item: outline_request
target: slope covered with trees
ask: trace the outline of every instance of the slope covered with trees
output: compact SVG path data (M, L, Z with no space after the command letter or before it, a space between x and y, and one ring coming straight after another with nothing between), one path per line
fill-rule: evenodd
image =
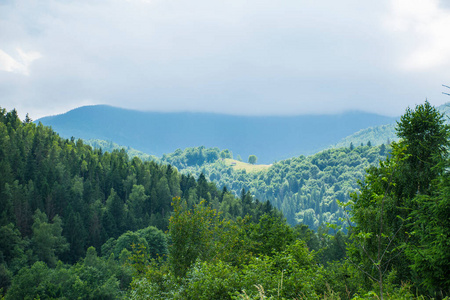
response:
M291 225L302 223L307 225L311 228L316 229L323 223L340 223L339 218L343 217L343 210L338 206L337 201L346 202L350 199L350 193L356 190L358 186L357 181L363 179L366 170L369 166L377 164L379 160L385 160L390 148L383 145L375 147L364 145L334 149L329 149L307 157L303 156L281 161L259 171L248 172L244 169L239 169L228 159L233 157L231 151L214 148L197 147L180 150L163 156L161 160L177 167L182 173L191 174L197 177L202 174L209 180L216 183L218 187L226 187L238 196L242 190L249 191L257 198L263 201L269 200L273 206L281 210Z
M321 226L316 233L303 224L290 227L269 202L260 203L243 190L238 199L225 189L219 190L202 175L197 178L181 174L171 166L127 158L125 151L103 152L85 145L80 141L62 139L49 128L18 120L16 111L0 111L0 170L1 174L0 263L1 295L5 294L5 299L265 299L448 299L450 292L449 221L450 207L448 153L450 128L444 124L443 116L427 103L406 111L396 129L401 141L391 145L390 157L369 167L357 190L345 207L350 208L348 237L343 231L337 231L333 237ZM347 154L352 160L358 160L357 153L380 154L381 147L360 146L339 151L325 151L310 162L309 175L313 180L322 171L320 167ZM280 173L289 170L290 163L280 164Z
M349 147L350 144L356 145L360 145L361 143L365 145L369 143L374 146L384 144L390 144L390 142L398 140L395 129L395 122L390 124L382 125L363 129L343 139L338 143L333 146L334 148Z
M398 141L399 139L396 130L396 120L392 120L391 122L385 124L362 129L344 138L340 141L332 146L332 147L336 148L347 147L351 144L355 145L366 144L370 142L372 146L384 144L388 144L393 141ZM450 104L446 103L436 108L439 112L443 114L444 118L444 122L448 124L450 123Z
M175 201L176 212L172 215L169 231L174 240L181 239L169 252L169 259L161 264L137 262L136 267L143 271L133 277L131 297L135 299L260 299L447 299L450 294L450 260L448 249L450 226L448 219L450 206L448 162L448 152L450 127L444 124L443 116L426 102L413 110L409 108L395 129L401 139L399 143L392 143L391 157L369 168L347 207L351 207L349 223L349 237L343 237L339 231L332 241L337 245L348 245L346 259L339 255L334 262L320 260L302 238L302 227L291 228L269 216L262 217L259 222L248 227L241 223L223 223L215 215L215 211L201 204L189 210L183 201ZM190 257L191 239L197 241L197 256ZM196 230L192 232L184 230L191 221ZM322 253L340 248L329 246L321 249ZM196 222L191 219L206 221Z
M80 140L62 138L47 126L33 124L29 119L23 122L19 119L16 111L7 112L1 108L0 115L0 266L1 288L13 290L6 299L22 299L28 290L23 288L38 277L44 288L52 288L46 280L69 278L57 284L70 285L76 290L83 288L72 285L86 285L84 291L77 291L86 296L97 284L106 286L99 293L115 293L126 287L131 274L117 262L121 258L128 257L121 250L131 251L131 243L144 244L152 256L166 254L167 237L162 233L167 229L173 208L171 204L174 197L182 197L191 207L202 200L232 219L249 215L256 221L265 213L273 210L269 203L255 202L248 192L237 198L225 190L221 190L201 176L196 180L193 176L180 174L175 168L150 161L143 162L138 158L129 159L125 151L104 152L86 145ZM55 287L48 296L59 297L62 287ZM107 272L96 279L82 276L97 276L85 272ZM81 281L77 283L77 275Z

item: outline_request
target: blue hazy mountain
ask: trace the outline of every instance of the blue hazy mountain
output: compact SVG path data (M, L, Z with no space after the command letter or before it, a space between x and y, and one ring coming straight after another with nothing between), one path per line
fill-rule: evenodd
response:
M295 156L311 154L321 150L362 129L375 126L392 123L395 118L368 113L355 111L330 115L268 116L240 116L206 113L192 113L188 112L172 113L148 112L124 109L103 105L81 107L60 115L45 117L35 121L51 127L63 137L67 138L98 139L105 140L128 146L152 155L161 156L166 153L174 152L177 148L195 147L201 145L207 147L217 147L221 149L230 149L235 157L239 154L245 162L249 154L255 154L258 158L258 163L270 163Z

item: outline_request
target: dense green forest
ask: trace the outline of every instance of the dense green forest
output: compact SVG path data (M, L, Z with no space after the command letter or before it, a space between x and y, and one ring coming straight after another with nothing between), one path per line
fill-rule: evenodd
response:
M273 163L270 167L259 170L248 170L236 168L227 158L233 158L233 153L229 150L221 150L217 148L207 148L202 146L176 150L159 158L142 153L128 147L124 148L130 156L138 156L144 160L150 160L174 166L183 174L190 174L197 178L203 173L207 180L214 182L221 189L224 185L238 197L243 189L249 191L257 198L263 201L270 201L272 205L281 210L290 225L305 224L316 231L324 223L342 224L343 210L337 205L337 201L346 202L350 199L350 194L358 188L358 181L363 179L366 170L369 166L377 164L379 160L385 160L390 150L390 142L398 140L394 123L365 129L343 139L334 147L309 156L294 157L283 161ZM96 148L100 147L109 151L120 148L118 144L97 140L88 140L89 144ZM447 117L449 109L445 104L437 109ZM448 124L448 117L443 118Z
M124 146L118 145L118 144L111 141L107 141L98 139L91 139L87 140L83 140L83 143L90 146L95 149L102 149L102 151L111 152L115 150L121 151L120 150L124 149L127 154L130 158L137 157L141 160L144 161L149 161L151 160L156 162L160 162L159 158L155 157L157 156L147 154L137 150L128 146Z
M448 150L450 143L450 128L436 109L427 103L408 109L395 128L400 141L387 147L355 146L321 152L316 158L298 157L300 163L280 162L278 174L292 170L292 177L299 176L298 183L303 179L303 172L313 179L341 158L349 164L363 156L369 168L347 202L335 202L346 222L347 231L337 224L313 230L303 223L290 227L280 212L267 201L261 203L244 188L237 197L225 187L220 190L202 174L196 177L179 173L174 166L127 157L126 150L107 152L85 145L81 140L63 139L49 128L19 119L16 111L0 110L0 269L1 295L6 299L356 299L443 299L450 295L450 221L450 182ZM232 154L228 151L219 151L211 160L229 160ZM217 151L201 148L210 154ZM387 159L376 162L379 155Z
M120 287L126 287L129 277L120 266L108 261L112 253L119 260L122 249L132 247L119 241L128 232L133 232L127 241L142 241L152 255L163 255L166 251L167 238L163 233L168 227L172 208L171 204L174 197L183 197L191 206L203 199L214 208L219 209L230 218L243 217L249 213L256 222L262 214L273 210L268 202L262 203L253 200L248 192L238 199L225 190L221 190L201 176L197 180L192 176L179 174L172 166L158 164L152 161L143 162L138 158L129 159L125 151L102 152L84 144L81 140L63 139L48 127L31 123L29 119L23 122L19 119L16 111L7 112L3 108L0 113L0 213L0 264L1 288L8 289L12 283L12 290L18 283L12 279L33 276L29 271L46 272L47 268L61 268L75 276L81 276L80 272L87 272L83 266L72 266L70 270L57 262L72 264L89 255L98 254L101 258L92 258L100 269L110 270L100 282L110 285L104 289L114 288L120 280ZM89 285L83 293L96 287ZM8 296L20 300L23 296ZM87 253L89 246L95 249ZM62 291L55 291L55 297Z
M385 160L389 152L389 148L384 145L373 147L369 145L350 146L343 148L325 150L307 157L302 156L281 161L272 165L265 170L248 172L243 169L237 169L225 158L232 158L232 153L226 149L221 151L217 148L196 147L178 151L163 156L160 160L176 167L183 173L199 176L203 174L209 180L216 183L219 188L225 186L237 195L244 189L251 192L258 199L270 201L272 205L281 210L290 225L305 224L316 230L322 223L340 223L339 218L343 217L343 210L338 206L337 201L346 202L350 199L350 193L356 190L358 186L357 181L363 179L366 170L369 166L377 164L379 160Z
M226 149L198 147L181 149L158 158L143 154L133 149L126 148L128 154L136 154L143 158L174 166L183 174L190 174L197 178L202 174L210 181L216 183L219 189L225 186L238 197L243 189L262 201L270 201L272 205L282 211L290 225L305 224L316 231L322 223L342 223L339 219L343 217L343 210L337 205L337 201L346 202L350 199L350 194L358 188L358 181L363 179L366 170L369 166L377 164L379 160L385 160L389 152L389 146L382 145L374 147L370 146L370 140L366 144L355 146L351 144L347 147L328 149L307 157L303 156L293 158L275 163L261 170L248 170L236 168L232 161L228 160L233 158L233 153ZM106 150L120 149L119 145L113 143L90 139L89 144Z

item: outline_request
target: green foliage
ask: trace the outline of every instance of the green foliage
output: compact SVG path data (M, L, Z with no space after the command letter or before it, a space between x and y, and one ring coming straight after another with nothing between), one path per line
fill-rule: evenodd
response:
M255 243L254 250L252 251L255 255L262 256L267 256L284 251L295 239L294 231L293 228L286 224L285 220L273 215L265 214L260 219L258 223L252 224L251 229L250 237Z
M450 291L450 222L449 218L450 214L450 177L446 173L441 179L431 186L431 189L435 190L431 196L425 195L419 195L413 199L413 205L421 209L415 209L411 212L410 217L414 222L411 223L410 232L411 238L417 242L406 244L406 254L412 262L412 268L417 275L419 284L432 294L438 291Z
M425 101L425 104L416 106L415 110L408 109L398 123L397 131L401 139L399 143L393 143L391 157L384 162L380 162L379 166L368 169L364 182L360 183L360 192L353 194L351 206L351 221L355 223L351 230L352 245L348 248L350 258L366 276L378 284L378 295L383 298L386 280L390 274L396 274L394 281L397 285L400 281L412 280L414 285L426 287L431 296L438 288L445 292L449 287L448 274L449 258L444 249L448 249L447 233L450 225L441 219L447 220L448 213L447 196L447 183L444 165L449 144L449 127L444 124L443 115ZM438 210L442 210L445 214L440 216Z
M243 291L251 297L259 295L259 287L264 289L266 298L272 297L280 299L292 299L301 295L308 298L317 297L314 283L321 275L317 275L319 269L314 266L312 257L302 242L295 242L288 247L285 251L278 253L273 256L264 256L257 259L253 259L246 264L238 268L221 261L208 263L208 262L199 263L194 266L187 275L185 287L180 293L182 299L239 299L239 294Z
M233 155L231 151L227 149L225 149L221 151L220 154L220 158L223 159L228 159L226 158L232 159L233 157Z
M412 198L416 193L423 194L428 194L430 184L441 172L442 168L435 167L447 156L447 150L450 145L449 139L450 133L450 126L445 124L444 115L426 101L424 104L416 106L415 110L408 108L397 124L396 132L401 139L401 144L407 145L406 154L409 155L402 168L407 175L401 183L403 187L402 196Z
M307 243L315 238L318 244L317 235L306 227L294 229L286 224L285 220L275 213L265 214L253 222L250 217L233 221L223 217L203 202L192 206L181 199L173 198L174 212L169 224L169 235L172 239L167 261L159 259L147 261L144 248L139 248L132 257L133 264L136 271L128 297L134 299L240 299L245 296L254 299L262 294L269 299L292 299L296 298L319 299L325 295L338 295L327 288L332 283L333 287L340 288L339 292L351 290L351 295L358 291L359 278L349 279L347 269L343 268L339 273L345 280L345 284L334 277L333 273L318 264L318 257L308 249ZM333 264L335 270L341 270L340 264ZM328 238L324 231L322 239ZM328 247L330 243L326 242L323 247ZM243 190L243 197L248 194ZM296 238L302 235L302 239Z
M361 187L359 193L352 194L351 211L351 221L355 223L351 228L351 234L350 238L352 242L348 249L352 261L357 264L360 270L371 279L379 283L380 294L383 294L383 282L388 274L394 267L403 271L403 278L407 278L407 267L400 246L405 241L405 228L404 219L400 218L401 208L395 192L397 186L394 180L401 164L408 156L404 154L406 148L393 143L392 158L380 162L378 167L368 168L364 182L360 182Z
M399 123L399 132L405 132L402 140L390 146L356 146L352 148L330 149L309 157L302 156L276 163L265 171L255 172L236 171L226 165L224 160L233 156L229 151L201 147L179 150L165 158L195 175L182 175L174 167L134 158L130 160L124 149L110 153L92 149L80 140L64 140L48 128L18 119L17 112L0 111L0 276L5 299L122 299L311 299L414 298L412 291L432 297L444 297L449 289L449 264L448 249L450 180L446 155L448 130L442 122L442 116L426 103L408 112ZM346 211L338 203L353 209L348 229L350 241L344 231L336 231L338 219L346 217ZM348 193L357 190L356 179L364 179L349 203ZM331 223L333 237L321 223ZM348 245L349 259L345 259L344 244ZM260 202L250 192L270 201ZM273 206L285 211L285 219ZM399 284L402 280L411 282L411 286ZM99 258L93 245L102 250ZM215 185L224 186L220 192Z
M248 162L251 164L256 164L257 160L257 157L254 155L250 155L248 158Z
M13 276L11 271L9 270L8 269L5 264L0 264L0 299L2 299L2 297L3 291L9 287L11 283L12 277Z
M20 233L13 223L8 224L0 227L0 263L3 267L8 266L9 269L13 271L17 271L24 263L26 259L25 253L25 248L28 244L21 237ZM1 288L6 286L0 286Z
M102 246L102 256L107 258L112 255L115 259L119 259L124 250L126 250L131 253L133 250L133 245L139 245L145 248L146 256L154 258L161 257L167 254L167 237L162 231L153 226L148 227L134 232L128 231L119 236L117 239L111 238L104 244Z
M90 146L93 148L100 149L105 152L121 151L123 149L125 150L129 157L138 157L140 160L145 161L158 161L158 158L156 156L148 154L130 147L125 146L121 146L111 141L108 141L96 139L89 139L84 141L85 144Z
M249 251L256 248L255 243L248 234L249 227L248 220L253 219L256 223L265 212L276 214L271 207L259 202L254 202L250 194L243 190L240 201L230 196L224 189L222 195L222 205L217 205L222 209L220 213L212 207L214 203L207 204L205 200L195 204L177 197L173 198L173 213L170 219L169 230L169 262L172 272L178 277L183 277L189 268L197 259L206 260L214 260L221 259L231 263L238 264L248 259ZM236 220L225 219L220 216L222 212ZM233 202L230 207L226 205L228 200ZM235 205L241 208L236 209Z
M49 282L51 279L52 274L51 274L47 265L43 262L36 262L31 268L27 268L21 269L17 276L15 276L13 283L7 294L6 299L34 299L45 295L48 293L55 297L56 292L53 286L53 290L49 286Z
M394 123L379 126L362 129L347 137L346 137L333 146L336 148L348 147L351 143L354 145L367 144L367 146L370 141L370 146L379 146L383 144L389 144L394 141L398 141L399 138L397 137L395 129L395 121Z
M56 257L50 251L48 260L54 265L57 258L73 263L83 256L88 246L92 245L98 248L110 238L116 238L128 230L135 231L152 225L166 231L171 209L170 204L173 196L190 197L190 201L199 203L199 197L204 197L218 204L222 197L219 191L213 185L201 183L201 192L197 192L197 181L191 177L182 175L170 166L160 165L153 162L143 162L137 158L129 160L124 150L115 150L111 153L95 150L85 144L80 140L64 140L49 128L28 122L20 122L15 111L8 113L2 108L0 127L1 134L0 143L0 172L0 194L2 198L0 202L0 225L5 226L11 222L19 231L22 237L31 239L35 234L33 248L34 254L42 258L47 254L37 248L39 238L39 226L50 226L60 221L54 216L58 215L61 221L62 231L61 235L69 242L69 251L65 252L59 250L55 252ZM45 213L49 220L38 221L34 226L33 213L38 209ZM217 160L218 152L205 150L206 160ZM227 158L231 155L228 150L223 152Z
M203 201L195 205L192 209L188 208L186 201L182 201L181 198L174 198L173 205L174 212L170 219L169 232L171 243L169 249L169 262L171 270L176 277L184 277L191 266L198 258L202 260L209 260L215 257L215 242L214 238L222 225L217 212L209 207L207 207Z
M330 223L341 223L339 219L345 216L343 210L337 205L337 201L346 202L350 199L349 194L358 188L357 181L362 179L366 168L377 164L379 160L384 160L390 149L384 145L374 147L360 146L351 151L347 148L331 149L306 157L302 156L289 159L276 163L264 171L254 172L247 172L243 170L236 170L222 161L182 169L181 172L193 174L199 177L200 173L220 187L225 186L237 196L241 193L242 189L249 191L258 199L267 200L276 208L282 211L289 224L293 225L300 224L305 224L312 228L317 230L321 224Z
M224 218L204 202L189 206L187 202L179 198L173 198L174 211L169 226L170 247L167 261L153 260L149 263L143 258L144 250L139 249L132 258L138 274L134 277L129 296L133 299L142 299L148 297L152 299L231 299L243 290L253 290L255 284L262 284L274 296L276 292L290 297L301 292L308 295L316 295L313 278L317 278L316 272L318 268L304 241L296 240L294 231L277 213L265 214L252 223L250 216L243 219L239 218L235 221ZM282 276L286 276L282 285ZM243 191L243 197L248 194Z
M62 231L62 221L57 214L50 224L47 215L38 209L33 216L34 222L32 227L33 235L31 240L33 249L39 260L40 260L46 263L51 267L56 266L57 259L57 255L66 251L69 249L69 245L64 237L61 235Z
M172 165L180 169L183 169L190 166L201 166L206 163L214 163L220 159L232 158L232 153L228 150L224 150L220 151L219 148L206 148L203 146L192 148L186 148L185 150L177 149L174 153L170 154L164 154L161 159L161 161Z
M223 210L224 214L233 219L241 217L244 205L240 199L233 196L227 191L221 191L203 176L197 180L192 176L180 174L174 167L136 158L129 159L124 149L104 152L100 149L94 150L80 140L61 138L49 128L26 121L22 122L18 119L17 112L0 109L0 274L4 289L9 295L8 288L19 285L19 271L29 273L33 264L38 260L50 267L46 269L38 264L33 271L46 273L49 279L42 284L45 288L59 277L51 272L71 272L73 268L65 267L57 271L58 261L77 265L91 245L102 250L103 260L108 260L111 266L126 261L133 251L131 244L144 244L149 259L167 255L167 239L162 230L167 230L172 209L171 202L173 197L181 197L192 206L198 204L202 198L212 207ZM92 286L102 287L102 291L98 293L83 285L80 290L90 290L91 295L114 293L126 290L125 281L117 274L116 278L109 277L104 280L96 274L92 279ZM269 204L261 203L248 196L245 205L246 212L255 218L273 209ZM197 149L197 158L208 162L220 160L218 150ZM42 292L49 297L59 297L59 293ZM190 163L195 162L195 154L186 156ZM231 151L222 151L224 157L231 157ZM231 256L236 262L240 256L236 253ZM217 240L226 248L226 242ZM103 271L113 274L112 270ZM64 285L72 285L66 281Z
M364 287L364 283L357 268L347 260L342 260L344 261L334 262L329 264L320 270L321 276L316 284L327 298L325 299L351 299L359 292L368 292Z
M70 267L64 266L61 262L54 269L50 268L43 262L37 262L30 267L24 267L14 278L11 286L6 296L6 299L52 299L56 298L71 299L122 299L122 294L121 289L125 289L129 284L131 280L131 270L119 265L113 261L104 259L97 257L95 249L91 247L88 250L85 259Z
M125 265L121 265L115 261L109 258L108 259L98 257L95 248L90 247L87 252L85 258L70 268L70 271L76 275L78 280L72 287L74 292L77 296L76 298L95 299L114 299L123 297L123 291L127 289L131 281L132 270Z
M128 199L128 209L131 220L128 220L134 224L133 229L137 229L142 228L145 223L146 216L145 211L141 209L144 207L146 203L149 199L151 197L145 194L145 187L142 185L136 185L134 184Z
M377 164L378 160L384 160L389 150L384 144L373 148L370 139L367 146L360 146L351 151L347 148L335 149L330 149L308 157L301 157L289 159L275 164L267 170L259 171L238 170L227 164L224 159L233 157L230 151L202 147L178 149L173 153L164 155L160 161L174 165L185 174L194 174L198 179L202 173L207 180L215 182L218 187L227 186L237 197L243 188L252 192L259 199L268 200L278 209L282 211L291 225L302 223L316 229L323 223L340 223L339 219L343 217L343 213L337 205L336 199L343 202L349 201L349 194L357 189L357 181L363 178L365 168Z
M168 251L168 243L167 236L160 230L153 226L146 227L148 228L141 229L137 231L138 236L144 238L148 245L149 253L152 258L162 257L166 255Z

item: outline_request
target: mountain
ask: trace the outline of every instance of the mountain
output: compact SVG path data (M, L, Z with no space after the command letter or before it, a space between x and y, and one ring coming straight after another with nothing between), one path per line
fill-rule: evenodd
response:
M395 129L396 125L397 118L388 123L385 124L362 129L344 138L330 148L337 148L348 147L351 143L355 146L362 144L366 145L369 141L372 146L384 144L388 144L393 141L397 141L398 139ZM437 108L440 113L444 114L447 124L450 124L449 118L450 114L450 103L446 103L437 107Z
M112 141L119 144L128 146L152 155L161 156L166 153L170 153L178 149L203 145L208 148L215 147L223 149L230 149L235 155L239 154L245 160L249 155L253 154L257 156L260 163L270 163L295 156L312 154L338 142L345 137L364 128L392 123L395 118L362 112L350 112L332 115L270 116L239 116L205 113L166 113L137 111L102 105L80 107L60 115L45 117L35 121L51 127L65 138L75 137L85 139L98 139Z
M390 142L398 140L395 129L396 123L394 122L389 124L366 128L359 131L341 140L341 141L332 147L336 148L349 147L350 144L357 146L362 144L365 145L370 142L371 146L372 145L390 144Z

